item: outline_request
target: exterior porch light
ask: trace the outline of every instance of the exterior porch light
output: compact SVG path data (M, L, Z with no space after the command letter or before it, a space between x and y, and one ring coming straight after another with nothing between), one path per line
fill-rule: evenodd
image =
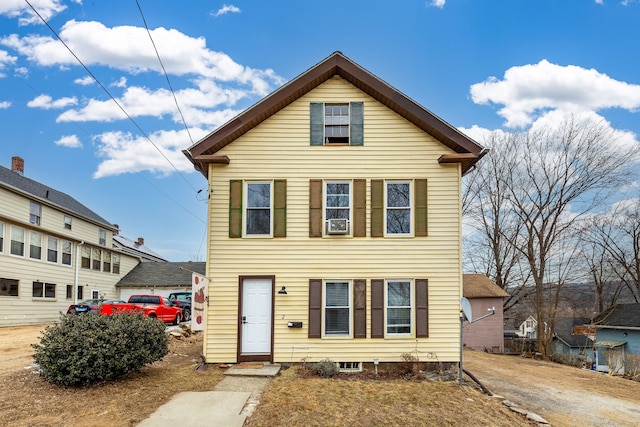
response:
M283 287L278 291L278 294L285 295L287 294L287 291L285 286L281 286Z

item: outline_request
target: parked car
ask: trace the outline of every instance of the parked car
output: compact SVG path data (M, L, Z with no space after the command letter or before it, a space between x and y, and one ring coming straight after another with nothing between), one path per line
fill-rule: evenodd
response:
M183 311L183 320L187 321L191 320L192 306L192 292L188 291L183 292L173 292L169 294L168 299L175 305L179 306Z
M109 299L105 300L99 299L89 299L78 303L79 304L73 304L68 307L67 313L79 314L94 313L98 312L103 304L104 305L121 304L126 302L122 300L117 300Z
M183 313L181 308L175 305L168 299L159 295L149 294L135 294L130 296L127 303L123 305L118 305L113 307L126 311L130 311L133 309L139 309L147 316L156 318L166 323L172 323L176 325L180 322L183 316Z

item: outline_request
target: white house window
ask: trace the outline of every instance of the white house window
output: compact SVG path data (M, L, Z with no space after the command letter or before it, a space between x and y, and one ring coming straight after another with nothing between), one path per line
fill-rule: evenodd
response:
M117 274L121 273L120 272L120 255L116 254L113 254L112 257L112 273Z
M31 201L30 204L30 217L29 219L31 224L40 225L41 221L41 214L42 208L41 204Z
M4 223L2 222L0 222L0 253L3 253L4 251Z
M267 236L271 235L272 201L272 187L271 182L246 182L246 198L245 221L246 226L245 231L245 235L260 235Z
M48 262L57 263L58 261L58 239L54 237L50 236L49 236L47 240L47 260Z
M19 296L19 281L14 279L0 278L0 296Z
M90 269L91 265L91 248L88 246L85 245L81 246L81 267L86 269Z
M385 212L386 235L407 235L411 234L411 184L407 181L387 181L385 187L386 214Z
M332 144L338 143L342 144L349 144L349 104L325 104L325 144Z
M106 246L106 230L102 229L99 229L99 245L104 246Z
M351 289L350 282L346 281L326 281L324 292L324 336L350 336L351 332L351 326L350 322L351 316Z
M36 260L42 260L42 234L34 231L30 231L29 248L29 258Z
M92 269L94 270L98 270L98 272L101 268L101 263L102 253L101 249L93 248L92 253Z
M21 227L13 226L13 224L10 228L11 238L11 246L10 253L13 255L24 256L25 242L25 229Z
M411 281L407 280L388 280L386 283L386 333L389 335L407 335L412 333L412 302Z
M70 230L72 229L72 219L70 216L66 216L65 214L64 219L64 228Z
M103 255L103 272L110 272L111 270L111 253L106 251L105 251Z
M69 267L72 263L72 244L70 241L66 240L62 240L62 264L65 265L69 265Z
M349 225L351 221L351 181L325 181L325 208L326 234L348 234L349 230Z
M55 298L55 291L56 285L51 283L45 283L38 281L34 281L32 284L32 298Z

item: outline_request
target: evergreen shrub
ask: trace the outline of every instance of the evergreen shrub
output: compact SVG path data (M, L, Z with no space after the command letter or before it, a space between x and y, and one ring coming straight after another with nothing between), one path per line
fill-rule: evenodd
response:
M146 365L162 359L168 352L168 337L163 323L153 318L146 317L141 313L121 313L109 316L94 314L77 315L73 314L62 315L60 323L46 328L39 344L33 344L35 362L39 365L40 373L47 381L67 386L86 385L119 377L130 372L136 372Z

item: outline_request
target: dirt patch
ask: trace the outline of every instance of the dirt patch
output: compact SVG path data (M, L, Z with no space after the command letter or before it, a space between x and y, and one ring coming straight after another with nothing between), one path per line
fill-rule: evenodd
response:
M199 364L202 345L202 333L181 339L170 337L169 353L163 360L145 368L140 372L128 375L118 380L85 387L63 387L48 383L35 373L34 368L24 369L33 364L31 343L38 343L44 326L0 328L0 386L5 392L0 395L0 425L23 426L57 426L80 425L103 426L133 426L146 418L175 394L184 391L211 391L223 377L222 370L210 368L203 372L196 371L195 367Z
M466 350L464 354L464 368L469 371L493 392L501 395L523 407L542 416L555 427L583 425L596 426L640 426L640 383L630 380L549 362L516 356L484 353Z

